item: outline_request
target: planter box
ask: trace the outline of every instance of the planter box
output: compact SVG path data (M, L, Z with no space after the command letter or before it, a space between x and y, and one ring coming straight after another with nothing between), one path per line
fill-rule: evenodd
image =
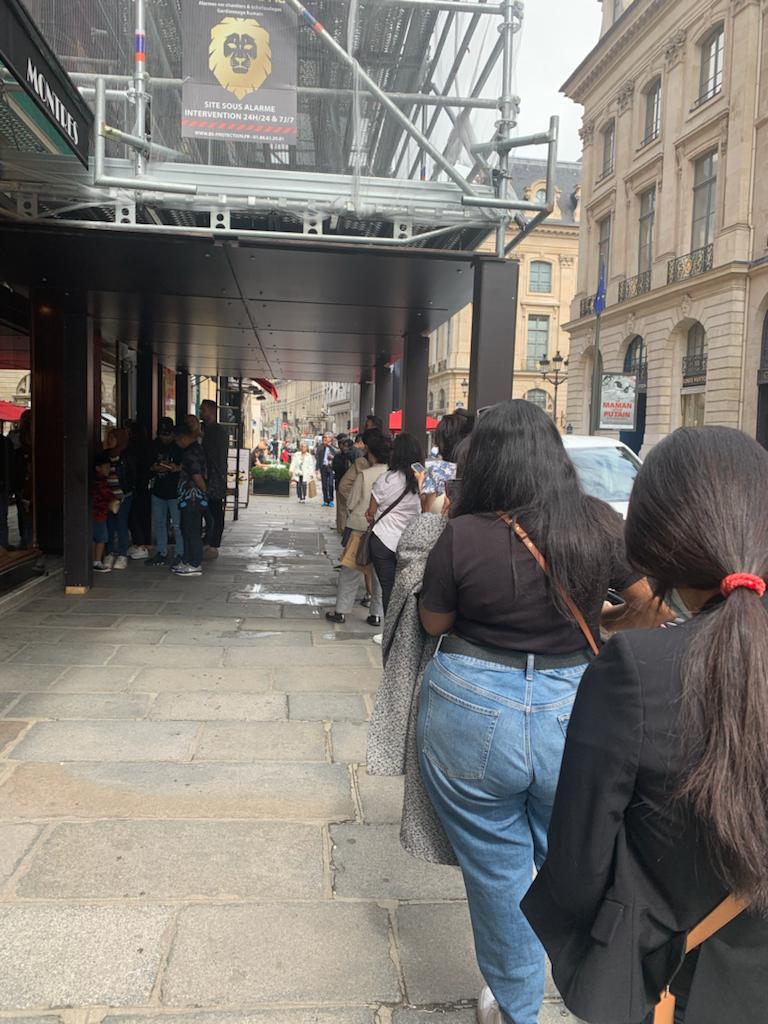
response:
M252 474L252 492L256 495L274 495L284 497L288 497L290 493L290 480L287 471L283 473L277 473L273 470L265 470Z

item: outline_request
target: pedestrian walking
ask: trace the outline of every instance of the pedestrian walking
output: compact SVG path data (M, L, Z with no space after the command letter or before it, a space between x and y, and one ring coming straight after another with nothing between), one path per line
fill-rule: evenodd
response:
M612 639L586 673L572 713L550 833L548 856L522 907L552 957L555 980L570 1010L587 1020L642 1021L668 986L677 1001L675 1022L689 1024L763 1024L768 1018L768 690L768 608L764 597L768 575L768 452L740 431L722 427L680 429L654 447L635 480L626 527L627 552L633 564L655 581L658 594L676 593L693 618L671 628L623 634ZM687 935L706 939L686 956ZM720 917L697 928L719 906Z
M488 411L473 430L457 506L428 558L420 600L421 623L430 635L442 637L422 680L417 736L422 779L462 869L468 897L478 963L489 988L482 992L477 1013L480 1024L536 1024L544 993L544 951L518 906L535 868L542 863L568 719L580 679L599 641L601 609L610 586L624 596L623 626L655 621L657 612L647 582L626 563L621 518L605 504L585 494L553 421L535 404L522 400L502 403ZM545 572L535 552L546 560Z
M404 530L421 512L419 485L413 467L423 461L422 447L412 435L404 433L397 436L392 446L387 472L381 475L372 489L367 518L371 528L370 553L375 572L382 589L384 610L386 614L394 582L397 563L397 547Z
M334 444L333 436L329 431L323 435L321 443L316 447L316 469L320 477L322 489L324 507L334 507L334 483L333 460L338 451Z
M163 417L160 421L156 440L153 447L151 470L151 495L152 517L156 546L155 554L144 563L149 567L169 565L169 532L168 527L169 519L174 528L175 546L174 557L170 564L177 565L183 562L184 547L178 496L179 476L183 453L175 442L173 421L168 417Z
M206 534L205 539L206 550L205 558L218 558L225 522L225 506L227 490L228 457L229 449L229 433L226 426L218 422L218 410L215 401L207 399L200 403L200 411L203 424L202 444L207 470L207 509L205 513Z
M302 503L306 503L309 482L315 479L315 460L309 450L308 442L302 441L299 446L299 450L291 457L290 472L291 481L295 482L298 501Z

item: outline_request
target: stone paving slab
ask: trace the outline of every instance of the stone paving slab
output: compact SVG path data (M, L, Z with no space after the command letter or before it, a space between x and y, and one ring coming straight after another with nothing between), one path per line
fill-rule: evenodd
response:
M55 642L66 637L68 632L60 628L52 628L41 625L35 626L33 632L28 633L29 639L19 640L20 632L23 636L26 631L13 626L0 619L0 654L7 656L13 652L12 648L18 650L34 638L34 642Z
M6 662L16 657L24 650L30 646L30 639L4 639L0 638L0 662Z
M333 723L331 735L332 753L334 762L364 764L366 760L366 752L368 729L367 723L361 723L337 721Z
M0 756L4 756L8 745L14 741L27 727L28 721L21 721L7 720L0 723Z
M11 712L15 718L45 719L139 719L144 717L148 709L151 699L148 694L73 693L48 692L23 695Z
M136 668L104 667L88 667L77 666L67 668L50 688L50 692L62 693L67 692L80 694L91 693L118 692L126 690L131 680L136 674Z
M40 833L40 827L30 824L20 824L16 825L0 825L0 887L4 884L11 876Z
M66 643L88 643L103 642L116 645L126 644L147 645L159 644L166 634L165 630L159 628L152 630L133 630L122 626L112 628L107 630L90 626L90 619L77 619L77 625L64 631L58 630L51 631ZM54 635L48 636L48 630L43 627L37 627L35 642L50 642L58 638ZM80 622L89 623L80 627Z
M28 646L13 656L13 664L47 665L60 666L72 665L97 666L104 665L114 655L117 648L109 643L37 643Z
M392 1020L393 1024L476 1024L477 1019L474 1008L461 1008L463 1009L435 1010L420 1011L415 1009L395 1009ZM545 1024L540 1016L538 1024Z
M157 818L254 818L295 821L340 821L355 818L347 770L343 765L289 765L283 764L231 765L163 763L72 763L62 764L21 763L0 786L0 820L25 820L43 818Z
M263 693L272 689L273 677L272 671L267 669L195 668L176 669L170 668L151 668L140 670L133 675L130 688L134 692L175 693L199 691L222 691L240 693Z
M221 666L226 646L176 645L151 646L135 645L118 647L109 664L120 666L185 668L183 667L205 668Z
M289 718L293 720L320 720L365 721L368 717L368 712L364 701L361 696L352 694L341 694L325 693L311 694L292 694L288 696Z
M242 620L234 616L228 619L214 619L204 616L189 616L181 622L178 615L161 614L157 615L129 614L118 618L119 628L139 631L161 629L166 631L174 629L179 630L217 631L223 629L236 629Z
M389 952L389 924L387 911L372 905L320 903L309 904L253 904L245 906L197 906L182 910L162 989L162 1004L175 1007L200 1005L236 1007L262 1002L364 1002L397 1001L400 997L397 976Z
M285 695L273 693L246 693L215 691L181 692L158 693L147 717L153 720L228 721L235 723L281 721L287 718L287 699Z
M120 821L59 825L35 854L31 865L16 888L20 896L40 899L93 899L136 898L159 899L228 898L317 899L323 894L323 843L319 826L230 822ZM0 826L0 843L8 830L18 826ZM0 870L4 854L0 850Z
M305 631L286 632L279 629L280 623L274 623L273 629L255 630L241 630L227 628L213 632L196 632L194 627L189 630L168 630L162 641L162 646L183 643L193 646L202 645L221 645L228 651L234 648L246 648L250 655L250 660L244 661L246 665L265 665L263 658L265 649L277 648L285 658L286 648L310 648L312 644L311 632Z
M109 629L117 627L121 620L120 616L95 614L88 617L87 623L82 623L84 628L97 629ZM58 626L65 626L69 628L75 628L80 624L67 613L48 613L38 616L43 625ZM155 617L147 616L153 620L153 628L162 628L156 622Z
M370 825L348 824L331 827L332 851L332 865L334 869L334 890L338 896L374 900L394 899L401 900L463 900L466 894L460 871L455 867L436 865L418 859L403 851L399 841L399 825Z
M329 1009L303 1008L305 1009L268 1009L250 1012L228 1012L173 1014L111 1015L104 1018L103 1024L374 1024L374 1011L368 1008L346 1009L339 1008Z
M33 609L47 611L53 613L64 613L74 616L97 616L101 619L105 616L117 616L131 614L141 609L141 614L149 614L160 613L164 607L166 602L155 598L145 593L144 600L140 605L135 601L101 596L99 601L86 601L80 602L78 598L66 598L59 601L48 599L42 599L33 603Z
M204 616L210 620L217 618L228 619L250 615L257 616L263 618L278 619L282 618L282 610L280 605L266 602L250 602L204 601L188 600L177 604L165 603L162 607L162 613L164 618L172 616L185 620L196 617Z
M16 1016L9 1017L1 1016L0 1021L4 1024L62 1024L62 1018L59 1016L26 1016L22 1017Z
M422 1005L476 999L484 984L475 960L474 947L468 909L464 903L444 903L446 904L402 905L396 910L398 938L408 1000L411 1004Z
M134 1006L148 1001L160 965L164 933L171 922L171 912L165 907L65 906L53 904L0 905L0 1005L9 1009L48 1006L85 1006L89 1005Z
M322 693L333 692L376 693L381 682L381 670L368 665L350 666L335 668L318 666L294 667L286 657L284 665L274 670L276 687L287 692L300 693ZM351 653L367 656L367 652L355 648Z
M0 671L0 692L22 692L30 690L46 690L55 679L62 675L63 666L56 665L34 666L29 665L5 664Z
M304 668L311 668L311 672L303 672L304 677L314 677L316 672L327 670L337 673L348 668L359 668L370 670L373 666L366 649L348 647L330 650L314 648L307 643L306 648L298 647L294 651L292 642L287 645L290 649L290 657L289 664L291 669ZM286 667L286 650L277 648L257 649L259 650L240 649L228 650L225 656L225 665L236 667L257 664L263 667L273 667L282 670Z
M205 725L194 757L195 761L247 762L264 761L308 762L327 762L329 758L327 753L325 731L322 722L273 721L265 722L244 722L232 721L211 725Z
M277 624L272 619L247 614L240 621L240 627L242 631L253 631L276 630L291 634L295 632L304 632L310 629L317 628L315 624L299 620L283 619ZM290 645L289 638L285 644Z
M400 823L402 813L404 781L402 777L369 776L364 768L357 768L357 780L365 821L370 824Z
M197 723L178 722L116 721L103 720L99 721L66 721L35 723L13 751L13 759L19 761L52 762L85 762L187 761L191 758L198 731Z

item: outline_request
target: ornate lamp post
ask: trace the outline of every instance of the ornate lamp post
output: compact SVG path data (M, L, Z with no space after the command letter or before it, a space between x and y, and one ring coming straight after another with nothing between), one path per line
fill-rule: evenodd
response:
M557 425L557 413L558 393L559 387L567 381L568 377L567 370L569 360L560 355L559 348L551 360L545 355L539 362L539 367L542 372L542 379L549 383L553 386L554 390L553 420Z
M469 381L465 376L460 383L459 386L461 388L463 397L463 401L456 403L456 408L466 408L466 402L469 386Z

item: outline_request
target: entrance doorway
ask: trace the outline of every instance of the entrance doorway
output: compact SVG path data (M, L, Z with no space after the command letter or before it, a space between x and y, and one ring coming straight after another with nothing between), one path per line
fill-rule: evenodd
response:
M760 367L758 371L758 398L757 417L756 438L763 447L768 448L768 312L764 318L762 334Z
M637 336L631 341L626 353L624 363L624 374L635 374L637 387L636 402L636 425L634 431L622 431L619 439L638 455L644 442L646 423L647 389L647 351L643 337Z

